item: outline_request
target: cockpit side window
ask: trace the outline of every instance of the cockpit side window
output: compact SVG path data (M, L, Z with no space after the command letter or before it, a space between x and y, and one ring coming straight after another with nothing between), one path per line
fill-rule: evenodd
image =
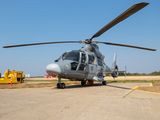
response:
M86 67L86 64L84 63L88 62L85 60L87 60L86 55L85 53L81 53L81 62L79 66L78 70L85 71Z
M86 56L83 52L82 54L81 63L85 63L86 61Z
M103 64L100 58L97 58L98 62L99 67L100 66L103 66Z
M72 60L78 62L79 60L79 52L75 51L71 51L71 52L66 53L63 58L63 60Z
M92 55L88 55L89 59L88 64L94 64L94 56Z

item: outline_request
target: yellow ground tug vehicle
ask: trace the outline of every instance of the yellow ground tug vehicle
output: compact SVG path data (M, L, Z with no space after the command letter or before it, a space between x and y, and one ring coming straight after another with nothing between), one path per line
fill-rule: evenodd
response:
M4 79L3 77L2 79L0 75L0 83L11 83L11 75L12 77L12 83L23 83L24 82L23 78L24 80L23 73L22 71L16 71L12 70L14 71L7 70L9 71L5 71L4 75Z

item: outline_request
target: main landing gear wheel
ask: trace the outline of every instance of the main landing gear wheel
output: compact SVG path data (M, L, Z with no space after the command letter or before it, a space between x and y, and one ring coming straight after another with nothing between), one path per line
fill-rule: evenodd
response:
M61 83L61 89L64 89L65 87L65 83Z
M85 85L86 83L85 79L84 81L83 79L81 82L81 85Z
M57 83L57 88L60 89L61 88L60 83Z
M60 83L62 84L58 83L57 84L57 88L60 89L60 88L63 89L65 88L65 83Z
M106 81L103 81L102 84L105 85L106 85Z

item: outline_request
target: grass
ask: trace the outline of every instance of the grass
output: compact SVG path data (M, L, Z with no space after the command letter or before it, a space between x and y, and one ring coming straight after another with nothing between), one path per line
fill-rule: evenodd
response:
M5 84L1 85L3 84L0 85L0 89L14 89L27 88L37 88L48 87L52 87L56 85L57 84L49 83L40 83L36 84L12 84L12 87L10 87L10 84Z
M139 90L146 91L147 92L158 93L159 95L160 91L160 81L152 81L152 86L140 86L136 89Z
M24 82L50 82L50 80L24 80ZM66 82L71 80L61 80L61 82ZM57 82L59 80L52 80L52 82Z
M0 89L12 89L27 88L35 88L50 87L56 87L58 80L54 80L56 79L52 80L52 82L49 81L51 80L26 80L23 82L33 82L33 84L13 84L13 87L10 87L10 84L0 84ZM153 84L152 88L153 89L154 89L153 87L156 86L156 89L160 89L160 80L108 80L105 82L110 83L151 83ZM62 79L61 82L63 82L67 85L74 84L79 84L82 82L78 81L69 81L71 80ZM147 89L146 85L145 88L140 87L136 89L141 89L145 90ZM151 86L150 86L147 88L151 91L153 91L149 89L151 89ZM101 83L97 81L96 81L95 83ZM155 90L158 91L160 90Z
M28 84L20 83L13 83L11 88L10 85L11 84L0 84L0 89L14 89L29 88L36 88L51 87L56 87L57 85L57 80L51 81L53 82L48 81L44 81L47 83L42 83L41 84L42 80L39 81L39 80L34 80L36 81L30 81L33 82ZM74 81L65 80L61 82L65 82L66 85L76 84L80 84L80 81L75 82L75 81ZM38 81L40 82L38 83L37 81Z
M156 86L160 86L160 82L158 81L157 83L156 81L151 83L153 84L151 85Z
M160 93L160 86L141 86L136 89L136 90L140 90L148 92Z

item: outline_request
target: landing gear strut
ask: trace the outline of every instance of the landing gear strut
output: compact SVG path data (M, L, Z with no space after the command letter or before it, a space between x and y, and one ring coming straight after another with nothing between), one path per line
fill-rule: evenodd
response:
M65 83L61 83L61 78L59 76L58 79L57 88L60 89L60 88L63 89L65 88Z
M82 80L81 83L81 85L85 85L86 84L86 80Z

